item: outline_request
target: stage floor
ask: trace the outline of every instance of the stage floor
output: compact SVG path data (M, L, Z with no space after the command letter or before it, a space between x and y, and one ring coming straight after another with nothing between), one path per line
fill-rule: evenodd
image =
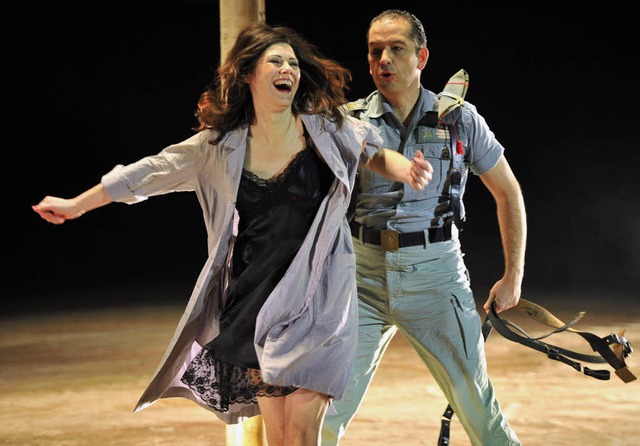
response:
M211 413L186 400L166 399L134 415L132 410L161 358L182 313L183 307L168 305L108 308L2 318L0 328L0 444L21 446L132 445L152 445L227 446L226 426ZM582 363L592 368L611 370L611 380L603 381L588 377L564 364L547 359L545 355L504 338L494 331L488 339L486 349L490 373L501 405L524 445L640 446L640 379L624 384L608 365ZM388 351L362 407L340 446L436 445L443 411L447 403L428 372L401 335L397 335ZM636 376L640 373L640 322L638 309L621 308L619 313L599 311L587 314L575 328L603 336L626 326L626 337L637 350L626 361ZM584 340L576 334L563 333L546 339L550 343L592 354ZM514 309L502 315L520 324L533 336L549 331L524 317ZM454 415L451 433L451 446L470 445ZM585 307L576 307L574 313L555 311L555 307L544 305L566 322Z

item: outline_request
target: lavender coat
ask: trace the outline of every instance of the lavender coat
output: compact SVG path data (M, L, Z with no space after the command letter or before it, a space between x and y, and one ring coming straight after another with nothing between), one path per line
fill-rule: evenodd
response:
M301 115L302 120L321 156L337 177L320 207L301 248L281 281L268 298L258 316L254 342L264 381L281 386L297 386L325 393L336 399L342 398L355 356L357 337L357 293L355 283L355 257L346 215L358 165L364 163L380 148L382 141L374 129L366 123L348 117L340 131L332 122L315 115ZM182 317L150 383L135 407L135 411L142 410L162 398L185 397L213 412L226 423L233 424L260 413L257 405L233 405L227 413L218 412L196 397L180 379L191 359L219 333L219 316L229 278L228 267L233 247L237 222L235 204L245 156L248 127L229 132L216 146L209 142L215 134L213 130L202 131L180 143L169 146L156 155L146 157L127 166L119 165L102 177L102 183L113 201L131 204L138 203L152 196L181 191L195 191L202 209L208 237L208 258L201 271Z

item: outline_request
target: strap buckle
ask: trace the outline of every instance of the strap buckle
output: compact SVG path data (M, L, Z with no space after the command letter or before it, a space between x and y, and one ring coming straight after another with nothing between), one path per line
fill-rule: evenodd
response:
M398 251L400 247L399 238L399 232L394 230L385 230L380 230L380 240L381 248L385 251Z

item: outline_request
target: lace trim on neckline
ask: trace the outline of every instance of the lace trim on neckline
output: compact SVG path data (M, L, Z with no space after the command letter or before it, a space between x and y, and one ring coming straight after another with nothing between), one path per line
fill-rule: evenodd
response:
M296 153L296 154L286 167L280 172L270 178L266 179L259 176L253 172L244 168L243 169L242 176L248 179L254 183L262 187L266 187L283 183L290 172L298 167L303 160L309 146L308 143L303 149Z

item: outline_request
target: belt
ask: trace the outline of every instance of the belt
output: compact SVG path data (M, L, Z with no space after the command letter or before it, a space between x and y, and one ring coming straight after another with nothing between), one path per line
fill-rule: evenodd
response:
M396 251L401 248L421 245L426 246L427 242L425 239L425 231L407 233L403 233L393 230L376 230L368 228L354 221L350 221L350 226L352 235L365 243L381 246L384 251ZM428 229L428 243L430 244L450 240L452 236L451 224L446 224L442 227L432 228Z

